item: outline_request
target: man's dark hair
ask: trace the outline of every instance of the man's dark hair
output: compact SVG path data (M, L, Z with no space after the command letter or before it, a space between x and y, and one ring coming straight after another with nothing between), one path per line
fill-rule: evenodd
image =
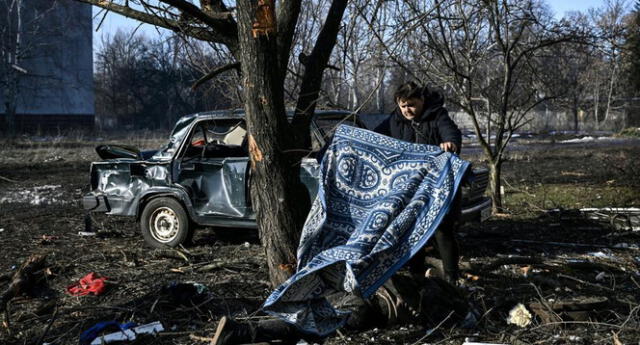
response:
M427 93L427 86L421 86L411 81L400 85L396 90L394 94L394 99L396 102L400 99L421 98Z

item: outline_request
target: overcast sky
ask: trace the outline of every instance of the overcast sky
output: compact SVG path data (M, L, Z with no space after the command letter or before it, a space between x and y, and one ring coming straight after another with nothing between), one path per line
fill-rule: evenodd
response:
M140 23L127 18L113 13L109 13L96 33L95 28L102 19L103 15L97 15L99 10L95 5L93 9L94 15L94 47L99 47L103 35L106 34L112 35L116 33L118 29L122 29L126 31L134 29L139 26L136 32L141 32L151 36L157 35L158 30L152 26L147 24L138 25ZM548 0L546 1L555 13L556 17L560 18L568 11L583 11L590 8L602 6L606 2L603 0Z

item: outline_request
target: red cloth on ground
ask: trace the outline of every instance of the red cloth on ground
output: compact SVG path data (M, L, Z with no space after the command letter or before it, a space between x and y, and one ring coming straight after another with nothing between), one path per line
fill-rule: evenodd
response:
M74 296L81 296L91 294L98 295L104 292L106 286L105 281L109 278L98 276L96 273L92 272L82 278L76 283L67 287L67 292Z

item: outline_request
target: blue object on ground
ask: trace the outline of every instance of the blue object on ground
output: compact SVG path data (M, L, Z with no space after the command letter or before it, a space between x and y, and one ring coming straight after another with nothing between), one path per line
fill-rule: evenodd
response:
M80 336L80 345L87 345L91 343L95 339L99 336L99 333L107 329L107 328L118 329L123 331L137 326L137 323L131 322L121 324L115 321L103 321L96 324L87 330L83 332Z

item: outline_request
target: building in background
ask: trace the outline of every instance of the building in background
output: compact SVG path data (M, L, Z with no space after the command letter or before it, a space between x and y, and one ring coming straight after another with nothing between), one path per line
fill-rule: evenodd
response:
M12 1L0 0L0 128L8 129L8 111L15 108L15 127L17 131L49 130L61 128L84 127L93 128L95 111L94 98L92 41L92 13L91 6L70 0L18 0Z

